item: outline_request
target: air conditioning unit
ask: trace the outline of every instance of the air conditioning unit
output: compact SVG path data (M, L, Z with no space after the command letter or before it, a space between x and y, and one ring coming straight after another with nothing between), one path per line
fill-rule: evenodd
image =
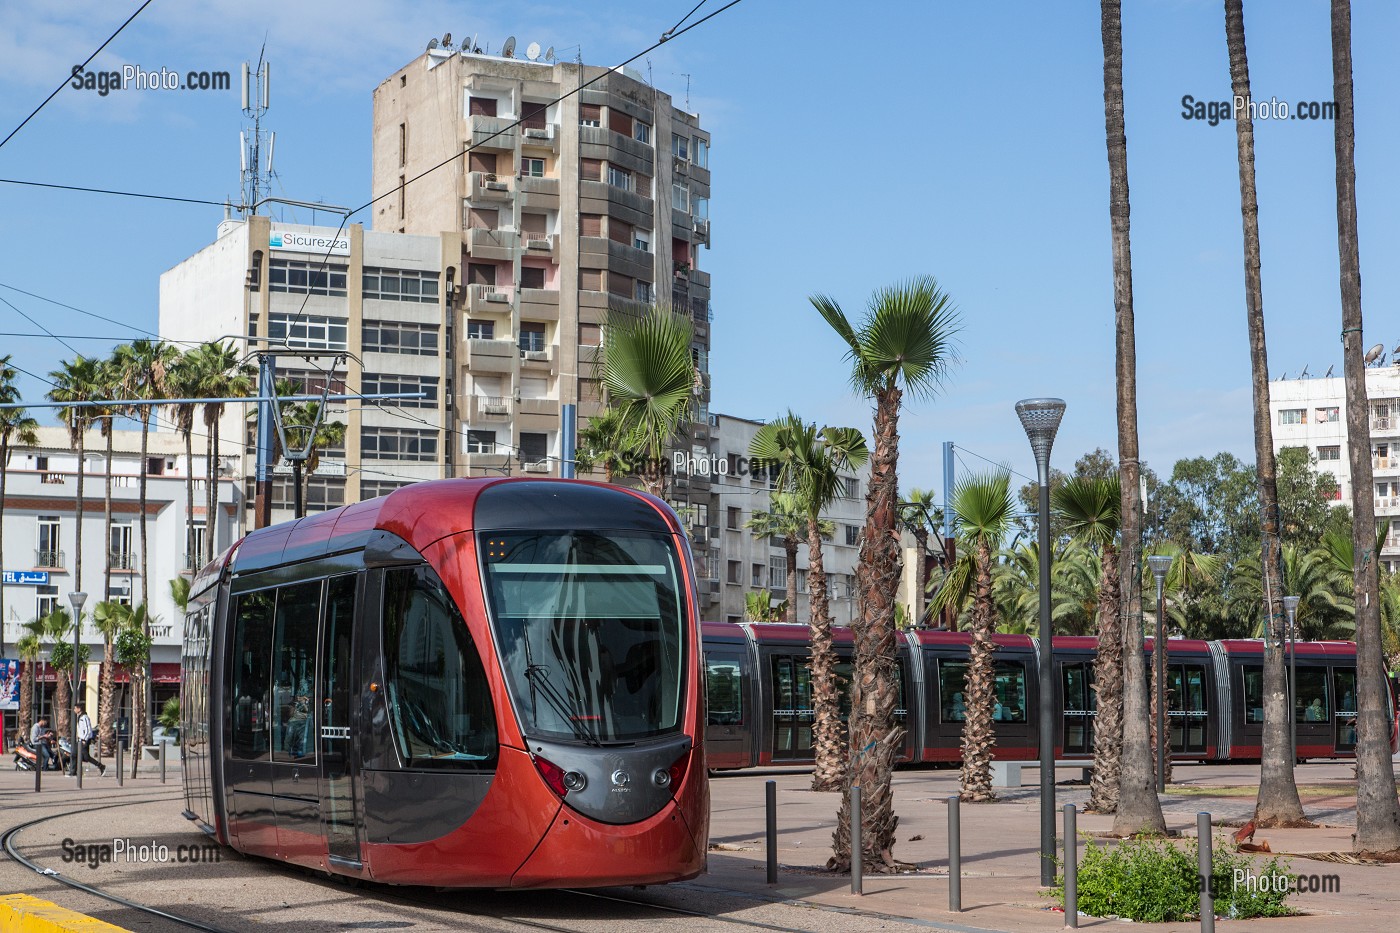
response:
M485 297L487 301L503 303L509 302L510 298L507 293L498 291L491 291L486 293Z
M549 357L549 352L544 350L536 351L523 351L523 358L527 360L540 361L548 362Z
M530 238L526 240L526 249L550 250L551 246L550 241L546 238Z
M549 462L545 460L533 462L528 462L523 465L524 472L529 473L548 473L550 470Z
M526 128L524 132L525 138L542 139L551 139L553 135L552 128L548 127L542 128Z
M689 163L686 160L679 158L673 158L673 171L680 174L688 174Z

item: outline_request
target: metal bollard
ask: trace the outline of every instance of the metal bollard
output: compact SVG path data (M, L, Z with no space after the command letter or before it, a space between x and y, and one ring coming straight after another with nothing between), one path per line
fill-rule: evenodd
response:
M861 787L859 783L851 785L850 796L851 877L851 894L856 895L863 895L863 849L861 803Z
M1067 929L1078 929L1077 913L1077 853L1076 808L1074 804L1064 804L1064 909Z
M961 873L959 797L955 795L947 798L948 806L949 888L949 912L961 912Z
M36 751L36 755L34 773L35 771L34 792L38 793L41 792L42 767L44 763L41 756Z
M768 885L775 885L777 881L777 840L776 783L773 779L765 783L766 811L767 874L766 880Z
M1211 816L1209 812L1198 812L1197 819L1198 843L1198 872L1200 876L1200 928L1203 933L1214 933L1215 927L1213 896L1211 889L1211 882L1213 874L1213 840L1211 828Z
M123 745L119 738L116 743L114 764L117 782L118 786L124 786L123 761Z
M159 754L160 762L160 780L162 784L166 783L167 750L170 744L163 741L160 744L160 750Z

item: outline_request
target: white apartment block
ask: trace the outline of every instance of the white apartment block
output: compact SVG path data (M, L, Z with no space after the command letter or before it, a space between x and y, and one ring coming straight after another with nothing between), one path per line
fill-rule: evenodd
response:
M1270 412L1275 450L1285 447L1306 447L1316 459L1317 468L1334 476L1340 486L1339 501L1350 508L1352 488L1345 417L1346 393L1342 377L1271 380L1270 384ZM1368 367L1366 376L1376 517L1391 519L1392 528L1382 547L1381 561L1388 571L1400 570L1400 366Z

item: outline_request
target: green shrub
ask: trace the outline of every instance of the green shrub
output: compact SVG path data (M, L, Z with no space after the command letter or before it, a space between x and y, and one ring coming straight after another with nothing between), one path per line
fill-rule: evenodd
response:
M1099 845L1086 835L1077 873L1078 910L1096 917L1117 916L1139 922L1174 922L1199 918L1200 894L1205 882L1198 876L1198 849L1194 838L1179 847L1164 839L1143 838ZM1286 862L1274 857L1262 865L1252 857L1225 849L1224 841L1218 839L1209 883L1214 896L1214 912L1221 916L1240 919L1281 916L1291 913L1286 904L1293 879ZM1047 895L1064 904L1062 876ZM1236 883L1237 878L1252 878L1255 884Z

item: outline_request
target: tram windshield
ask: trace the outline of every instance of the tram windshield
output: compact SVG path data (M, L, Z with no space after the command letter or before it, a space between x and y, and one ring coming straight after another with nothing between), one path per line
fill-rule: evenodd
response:
M486 592L503 666L526 735L590 743L629 742L678 730L684 686L684 619L676 549L667 536L641 533L581 531L552 533L510 532L480 535Z

